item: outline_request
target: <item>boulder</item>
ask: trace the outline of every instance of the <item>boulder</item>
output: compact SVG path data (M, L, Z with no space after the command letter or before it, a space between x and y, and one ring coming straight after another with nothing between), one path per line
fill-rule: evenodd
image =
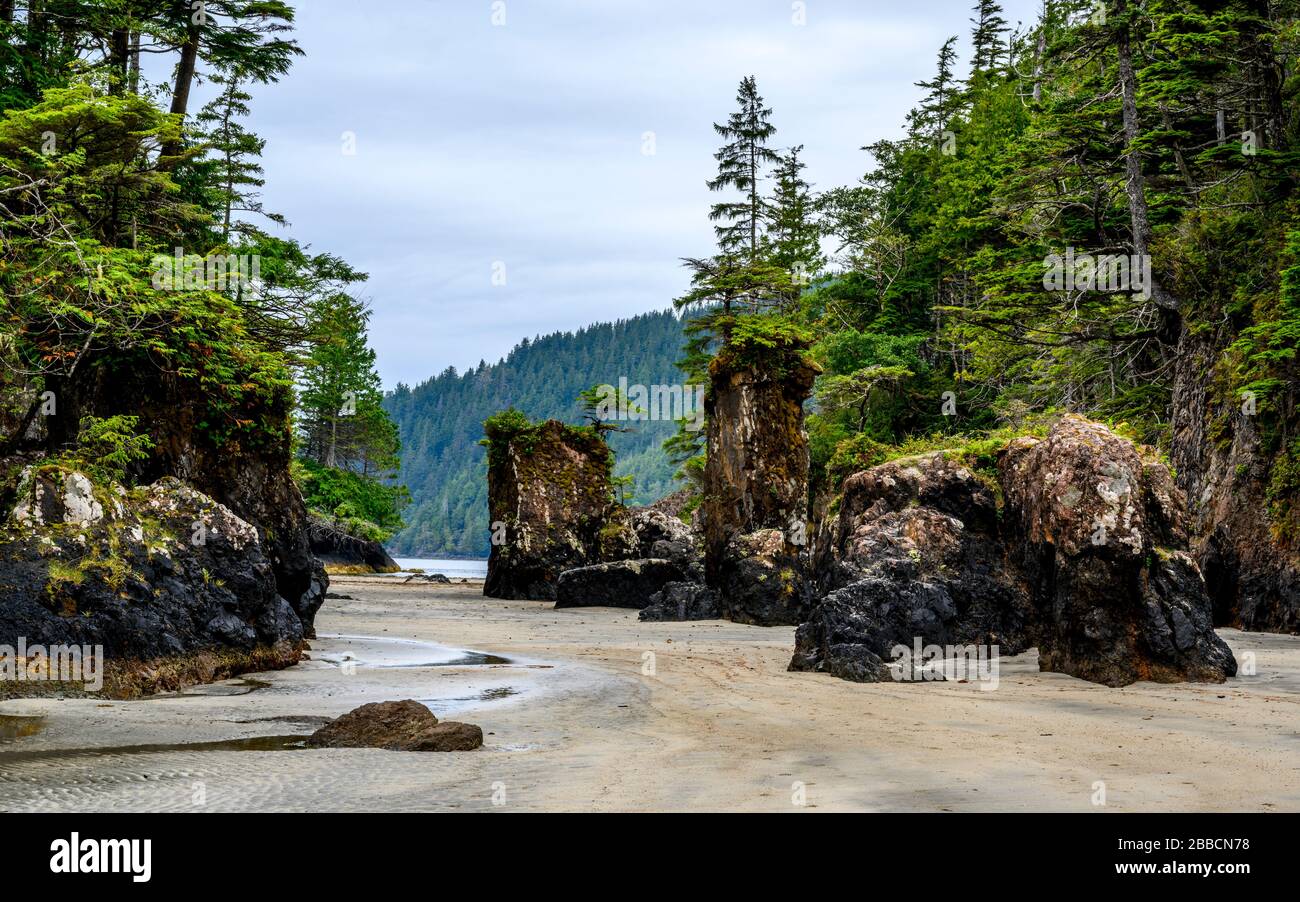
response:
M717 591L697 582L670 582L649 598L651 603L639 613L639 619L646 622L685 621L721 619L722 612Z
M1022 436L999 453L996 482L963 466L958 455L942 452L886 463L847 479L837 515L817 536L813 570L816 598L807 621L799 626L791 669L825 672L860 682L889 679L896 646L997 646L997 654L1015 654L1037 645L1041 670L1060 672L1115 687L1138 681L1222 681L1237 669L1229 648L1214 632L1212 608L1201 574L1188 552L1182 496L1169 471L1155 454L1082 417L1066 416L1042 439Z
M650 604L652 596L669 583L683 581L687 576L681 567L669 560L649 559L620 561L572 569L561 574L556 587L556 608L601 606L641 609Z
M103 646L109 679L145 688L171 688L157 662L174 661L168 668L182 681L187 666L173 660L208 652L225 655L218 667L202 666L224 677L240 670L290 665L298 660L304 636L302 618L278 592L275 574L257 529L225 506L172 477L130 492L117 485L97 486L85 474L49 467L24 471L17 489L18 503L0 532L0 636L25 637L30 644ZM142 682L133 675L141 669L155 674Z
M824 672L849 680L869 682L891 679L892 649L899 645L974 645L998 648L996 654L1018 654L1031 645L1030 626L1033 612L1025 586L1005 566L1005 554L999 537L996 501L991 488L966 468L940 452L884 464L850 477L845 484L837 517L818 538L815 574L821 596L798 631L790 670Z
M1065 416L1045 439L1017 438L999 456L999 471L1005 506L1003 518L1012 559L1020 567L1030 587L1036 611L1040 667L1117 687L1140 680L1221 682L1237 670L1229 647L1213 632L1213 610L1198 568L1186 551L1182 499L1167 468L1156 457L1100 425L1076 416Z
M377 748L395 751L468 751L480 748L483 742L482 730L478 726L456 722L440 722L426 706L414 700L404 700L365 704L341 716L318 730L309 737L306 744L313 748Z

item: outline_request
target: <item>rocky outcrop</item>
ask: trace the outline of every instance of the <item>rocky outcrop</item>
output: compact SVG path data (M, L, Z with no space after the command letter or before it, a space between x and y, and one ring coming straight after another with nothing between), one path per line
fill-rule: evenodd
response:
M201 379L181 377L147 357L116 355L113 359L95 360L80 368L74 380L54 379L48 386L58 398L58 416L43 418L48 431L43 442L49 450L74 446L82 417L127 414L139 417L139 431L153 439L150 457L131 466L132 483L145 485L171 476L197 489L258 530L262 547L274 575L277 591L299 614L314 613L324 593L317 586L319 573L309 546L306 505L290 473L292 394L287 384L261 392L237 409L221 413L213 412L213 394ZM238 385L246 377L237 371L222 378ZM217 431L237 422L240 426L231 432ZM313 627L309 618L301 624L309 632Z
M718 590L725 615L741 622L769 625L798 623L806 607L807 591L801 553L805 545L809 457L803 410L817 372L796 346L763 365L754 365L725 350L712 362L706 408L708 417L707 452L701 511L707 584Z
M1213 631L1210 602L1200 572L1186 550L1182 499L1168 469L1154 456L1096 423L1068 415L1044 439L1018 438L1000 453L998 477L977 476L952 455L940 453L886 463L847 479L837 518L818 535L814 557L818 597L808 621L799 627L791 669L819 671L862 682L891 679L896 646L998 646L998 654L1015 654L1037 644L1041 668L1116 687L1138 681L1222 681L1237 669L1229 648ZM1005 499L999 511L994 487Z
M1300 448L1295 437L1300 419L1296 383L1280 387L1271 398L1226 394L1220 374L1223 347L1232 339L1210 330L1193 332L1185 327L1179 346L1173 392L1171 459L1188 500L1190 548L1202 571L1213 602L1216 625L1263 631L1300 633L1300 535L1294 522L1300 517ZM1290 466L1292 486L1269 498L1269 488ZM1292 522L1289 530L1283 526L1285 504Z
M1067 415L1045 439L1023 438L1013 441L999 459L1008 545L1032 590L1038 619L1037 634L1041 669L1070 674L1115 687L1138 681L1221 681L1237 672L1229 647L1213 632L1212 609L1199 569L1186 551L1182 499L1166 466L1101 425Z
M997 646L1000 654L1016 654L1029 647L1032 610L1026 587L1006 565L993 490L967 468L939 453L891 462L857 474L846 480L837 516L816 539L816 574L821 597L796 634L796 649L790 670L825 672L848 680L871 682L891 679L892 650L899 645L964 645Z
M178 683L232 675L242 670L284 666L298 661L304 636L302 618L278 591L275 574L258 530L225 506L172 477L135 491L97 485L82 473L47 467L26 469L18 484L16 505L0 533L0 636L25 637L29 644L102 646L107 665L106 684L110 694L178 687Z
M556 587L556 608L602 606L641 609L649 605L653 596L669 583L680 582L686 578L686 573L675 562L664 559L638 559L598 564L566 571L560 575Z
M645 622L688 621L718 619L723 618L717 590L697 582L673 582L664 585L662 589L651 596L647 607L640 612L639 619Z
M313 513L309 519L309 536L311 553L322 563L326 573L342 574L375 573L395 573L401 569L378 541L354 536L341 527Z
M425 705L413 700L364 704L324 726L309 737L306 744L313 748L376 748L394 751L442 752L476 750L484 744L482 730L478 726L456 722L441 722Z
M490 519L493 537L484 592L488 597L554 600L561 572L636 554L634 540L627 528L625 510L612 500L611 481L612 453L598 433L553 421L537 424L493 418L485 426L489 448L488 485Z

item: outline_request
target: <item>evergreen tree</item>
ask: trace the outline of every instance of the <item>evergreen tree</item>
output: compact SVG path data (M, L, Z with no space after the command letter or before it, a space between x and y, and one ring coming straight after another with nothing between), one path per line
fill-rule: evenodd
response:
M917 82L916 86L924 89L926 94L913 116L914 131L932 133L937 137L948 125L955 114L960 100L960 93L955 75L957 36L952 36L942 46L938 54L936 74L932 80Z
M1008 46L1003 36L1008 32L1008 25L1002 14L1003 10L997 0L977 0L974 17L970 21L973 26L972 39L972 78L995 73L1004 62L1008 52Z
M718 175L707 183L710 191L735 190L743 196L740 200L719 202L712 207L709 220L719 223L715 228L720 253L740 256L747 264L758 261L764 218L764 203L760 187L764 168L779 160L778 154L767 145L777 131L770 121L772 110L765 106L753 76L747 76L741 82L737 95L738 108L724 124L714 123L715 132L727 141L715 155L718 165Z
M221 86L221 92L203 108L196 118L208 148L205 161L215 169L216 189L214 201L219 211L222 243L230 245L232 232L244 237L253 237L261 234L253 225L235 220L237 213L253 213L282 225L288 224L282 215L265 211L261 202L259 189L265 184L260 159L266 142L245 129L240 121L249 115L251 96L243 89L244 75L238 70L213 74L209 80Z
M791 274L792 287L796 290L805 285L819 272L825 262L820 245L821 231L814 214L816 203L809 184L801 175L806 166L799 157L803 146L796 146L781 156L773 173L774 193L768 207L767 226L764 251L766 259L773 265Z

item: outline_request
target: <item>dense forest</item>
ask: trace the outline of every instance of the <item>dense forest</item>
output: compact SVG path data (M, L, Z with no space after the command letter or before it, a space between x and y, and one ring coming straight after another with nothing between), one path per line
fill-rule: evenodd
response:
M251 111L250 86L278 82L303 52L293 39L294 9L288 3L226 0L194 4L150 0L9 2L0 3L0 287L0 422L7 479L32 462L71 467L129 485L171 474L225 488L219 472L199 472L199 447L224 466L242 465L271 483L294 441L301 465L295 468L310 506L342 527L377 538L398 524L402 493L389 485L397 463L395 431L382 410L373 354L366 346L367 310L351 293L367 277L330 253L317 253L288 237L285 217L263 207L262 140L245 127ZM176 60L170 73L140 63L160 55ZM199 108L196 88L206 83L211 100ZM249 498L266 487L249 485Z
M401 470L413 502L404 514L408 527L388 542L391 552L409 556L487 555L489 548L485 451L479 444L485 418L511 406L533 418L554 418L573 423L583 418L579 394L595 385L617 386L622 377L631 385L651 386L682 381L674 365L683 342L682 323L672 312L659 312L523 341L503 360L493 365L483 362L460 375L452 368L413 388L401 384L384 402L399 428L402 450ZM625 499L648 504L673 489L673 469L659 445L676 430L673 422L646 420L617 424L630 430L611 434L610 443L618 455L616 473L632 480L625 490Z

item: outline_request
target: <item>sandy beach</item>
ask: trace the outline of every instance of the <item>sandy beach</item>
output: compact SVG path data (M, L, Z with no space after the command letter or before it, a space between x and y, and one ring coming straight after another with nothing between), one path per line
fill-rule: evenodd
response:
M633 610L553 609L551 603L485 600L478 585L428 586L359 577L336 579L321 615L310 661L285 671L259 674L141 701L27 699L0 703L0 811L661 811L1300 811L1300 637L1221 631L1240 661L1253 652L1256 672L1222 684L1139 685L1116 690L1037 670L1035 653L1001 659L999 688L987 692L974 683L854 684L819 675L787 672L794 629L749 627L725 622L642 624ZM429 754L360 750L304 750L296 744L320 724L366 702L406 698L424 700L440 717L480 724L485 746L476 752Z

